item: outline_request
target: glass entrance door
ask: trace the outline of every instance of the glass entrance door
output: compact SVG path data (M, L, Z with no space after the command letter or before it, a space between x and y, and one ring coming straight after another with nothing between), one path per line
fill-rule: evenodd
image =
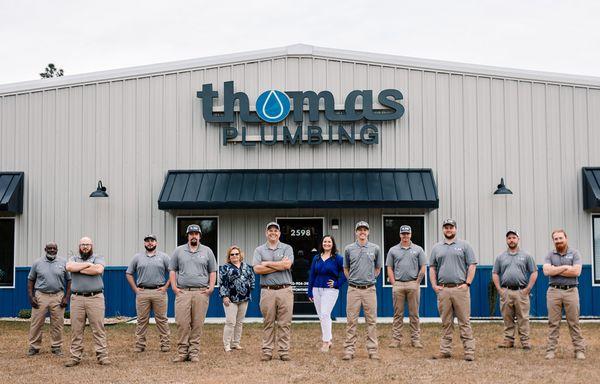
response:
M324 222L323 218L279 218L277 221L281 229L281 241L292 246L294 253L294 263L292 268L294 299L294 315L304 315L315 316L316 312L313 304L308 300L307 291L309 273L312 260L314 256L318 252L319 244L323 235L323 230Z

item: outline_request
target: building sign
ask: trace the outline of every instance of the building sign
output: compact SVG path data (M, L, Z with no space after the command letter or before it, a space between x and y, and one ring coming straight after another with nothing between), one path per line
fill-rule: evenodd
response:
M279 142L292 145L305 143L312 145L324 143L347 142L354 144L357 139L367 145L377 144L379 140L379 128L377 122L397 120L404 114L404 108L399 101L403 99L402 93L395 89L383 89L377 96L377 102L385 108L376 110L374 106L373 90L353 90L346 97L343 108L336 108L333 94L328 91L289 91L269 90L260 94L255 103L257 111L251 111L249 97L243 92L234 92L234 82L224 82L223 111L214 111L214 100L220 95L213 88L212 84L204 84L201 91L197 91L197 97L201 99L204 120L209 123L221 124L223 145L240 140L242 145L253 146L258 142L267 145L273 145ZM239 107L239 120L242 126L235 126L236 116L234 109L237 100ZM289 117L295 124L295 128L285 124L277 125ZM325 127L318 124L322 117L321 109L327 122ZM359 100L363 103L361 107L356 107Z

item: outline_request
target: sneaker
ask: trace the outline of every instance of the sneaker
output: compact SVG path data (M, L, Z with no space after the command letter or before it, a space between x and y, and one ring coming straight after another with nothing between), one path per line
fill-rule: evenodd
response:
M465 361L474 361L475 359L474 355L465 355L464 358Z
M321 347L320 350L320 352L324 353L328 353L331 348L332 344L331 342L324 342Z
M170 347L168 346L161 346L160 351L161 352L168 352L170 351Z
M412 342L412 347L414 348L421 349L423 348L423 344L419 341L416 341Z
M101 359L103 360L99 360L98 363L99 365L108 366L106 365L111 365L111 361L108 359Z
M376 360L381 360L381 358L379 354L377 353L370 353L369 355L369 359Z
M440 352L432 357L432 358L437 360L451 358L451 354L449 353L444 353Z
M64 365L66 367L72 367L76 366L80 364L80 362L75 360L71 360L67 361Z
M390 348L400 348L401 344L401 342L399 341L393 340L393 342L392 340L388 346Z
M585 360L585 355L583 351L577 351L575 354L575 359L580 360Z
M29 356L33 356L37 354L39 354L39 350L34 348L30 348L28 351L27 355Z
M280 355L279 357L281 361L289 361L291 360L290 356L286 354L287 355Z
M234 345L236 346L231 346L231 349L236 350L241 350L245 349L243 347L239 345Z
M224 349L225 352L231 352L232 350L229 346L225 346Z
M509 341L504 341L496 346L498 347L496 348L514 348L514 343Z
M530 351L532 350L532 346L528 344L524 344L526 345L522 345L522 349L526 351Z
M273 358L272 357L271 355L263 354L261 357L261 361L269 361Z
M353 354L347 353L342 357L342 360L348 361L353 359Z
M545 356L545 359L550 360L555 359L555 352L553 351L548 351Z
M52 354L58 356L62 356L63 354L61 348L52 348L51 351Z
M189 361L193 363L197 363L200 362L200 358L197 356L193 356L189 358Z
M187 361L187 356L186 356L179 355L172 359L173 364L174 363L178 363Z

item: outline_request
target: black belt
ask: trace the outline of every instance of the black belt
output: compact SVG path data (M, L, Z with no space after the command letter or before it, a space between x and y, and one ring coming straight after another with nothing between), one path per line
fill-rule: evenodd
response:
M208 287L187 287L185 288L180 288L181 290L192 291L203 291L208 289Z
M560 285L550 284L550 287L563 290L567 290L572 288L576 288L578 286L576 285Z
M282 284L280 285L261 285L261 288L271 290L278 290L290 287L290 284Z
M528 286L514 286L502 285L501 288L505 288L511 290L519 290L524 289Z
M136 287L144 289L157 289L162 287L161 285L149 286L139 285Z
M366 285L358 285L350 284L349 282L349 286L358 289L366 289L370 288L374 286L374 284Z
M414 279L412 280L398 280L396 281L403 282L416 282L417 280L418 279Z
M55 294L62 292L65 292L63 291L47 292L41 291L37 291L41 293L50 295Z
M441 283L437 285L447 288L452 288L460 286L466 283Z
M104 293L103 292L103 290L98 290L100 291L88 292L72 292L73 295L88 297L89 297Z

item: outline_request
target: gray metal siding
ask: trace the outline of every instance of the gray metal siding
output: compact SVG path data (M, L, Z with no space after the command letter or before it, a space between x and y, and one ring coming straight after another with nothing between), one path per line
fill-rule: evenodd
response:
M600 152L593 148L600 140L600 90L593 87L385 65L323 57L287 57L144 76L0 96L0 170L26 172L24 213L17 217L17 266L30 265L47 240L57 240L62 251L75 250L78 238L90 234L111 265L124 265L141 245L141 236L150 231L158 233L165 250L175 246L175 215L157 210L157 200L167 169L295 168L432 168L437 182L441 207L427 215L428 247L440 239L439 222L449 215L458 220L459 234L473 244L482 264L489 264L504 247L503 231L508 227L520 228L524 248L535 254L538 264L551 246L550 231L557 226L566 228L573 246L581 250L586 263L591 262L591 216L582 210L581 166L600 166ZM285 90L330 90L340 105L350 90L397 88L403 92L406 113L399 121L382 123L379 145L266 146L246 148L238 144L222 146L218 127L204 123L196 92L203 83L212 82L221 94L215 105L222 104L222 82L230 80L250 96L251 104L262 91L273 88ZM275 216L316 214L317 210L279 211L214 211L197 213L220 216L221 250L240 236L247 251L263 240L261 225ZM342 218L342 243L351 241L354 212L329 210L326 216ZM109 199L87 198L100 178L108 188ZM491 195L502 176L515 194L507 197ZM380 223L382 210L367 210L370 222ZM374 229L376 241L381 237Z

